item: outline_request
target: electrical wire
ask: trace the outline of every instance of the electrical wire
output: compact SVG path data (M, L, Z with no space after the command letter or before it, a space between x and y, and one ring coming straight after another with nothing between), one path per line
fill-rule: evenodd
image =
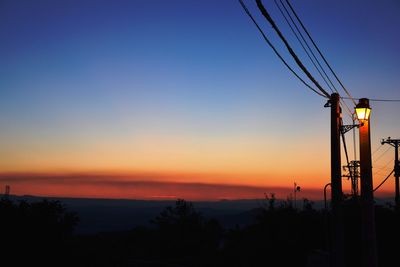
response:
M391 148L389 145L388 147L380 156L375 159L374 159L373 163L375 163L381 159L389 150Z
M349 158L347 148L345 137L345 135L343 131L339 131L341 132L342 139L343 141L343 145L345 153L347 165L348 166L350 165L349 160ZM344 120L340 119L341 123L340 121L340 125L343 125L343 121Z
M356 130L355 128L357 127L353 127L352 132L353 132L353 146L354 152L353 150L354 155L354 159L355 161L357 160L356 143L356 133L355 135ZM354 113L352 118L353 122L353 126L355 125L355 117Z
M381 146L380 146L372 152L372 156L373 155L380 150L383 146L381 143Z
M292 12L295 16L297 20L300 24L302 28L309 38L321 57L332 73L338 82L351 100L353 101L354 105L356 105L356 103L355 101L349 92L345 87L341 81L333 70L329 63L328 63L326 59L317 45L314 41L307 29L306 29L304 25L288 0L286 0L287 5L288 5Z
M295 53L275 23L263 5L261 1L262 0L256 0L257 5L262 14L271 25L285 45L291 55L294 59L297 64L302 70L306 75L314 84L325 96L329 98L330 96L321 86L306 68Z
M369 99L369 101L380 102L400 102L400 99Z
M354 114L350 109L344 100L340 98L340 103L343 104L341 105L345 107L345 112L347 112L347 114L352 121L356 120L355 119L353 115Z
M291 72L307 87L314 92L320 96L321 96L325 98L329 98L329 93L328 95L320 93L301 78L288 64L279 53L272 43L269 40L250 12L247 7L244 3L243 0L239 0L239 2L246 13L252 21L258 30L261 34L263 38L271 48L278 57Z
M280 2L286 12L286 16L281 7L276 0L273 0L276 6L285 20L294 35L313 65L332 93L334 92L339 93L337 89L330 79L326 72L315 55L310 47L287 9L281 0ZM342 106L344 106L348 116L353 120L353 114L348 106L344 100L340 99ZM297 31L297 34L292 25L293 24ZM304 45L304 44L308 47L308 51ZM289 22L289 18L292 23ZM300 40L300 36L303 41ZM323 72L325 75L324 77ZM328 82L329 79L329 84Z
M307 55L310 59L314 66L317 70L320 75L332 92L334 91L339 94L338 90L337 89L330 78L329 77L325 70L320 63L318 59L315 55L296 23L290 14L290 13L284 4L282 0L280 0L280 2L290 20L296 29L297 33L298 33L319 67L320 68L317 67L302 43L297 35L277 2L277 0L274 0L275 4L278 8L288 24L290 28L303 48ZM352 118L352 112L346 103L346 102L341 99L342 105L345 106L346 110L347 111L350 118ZM321 69L324 74L323 76L320 70ZM327 81L328 79L329 83Z
M378 175L379 174L383 171L387 169L388 165L394 161L391 159L386 163L383 165L385 166L379 167L374 168L376 167L373 168L375 169L379 169L374 173L374 175Z
M374 189L373 188L373 192L374 192L380 188L387 180L394 172L394 168L389 175Z
M337 89L322 66L318 59L314 53L294 20L290 14L290 13L284 4L282 0L280 0L281 6L278 4L277 0L273 0L276 6L285 20L292 32L310 60L313 65L325 83L333 94L334 91L339 94ZM352 112L344 100L340 99L342 106L344 106L348 116L352 119ZM296 32L292 26L292 23L296 30ZM308 51L304 45L304 44L308 47ZM284 8L285 12L282 12ZM290 18L291 24L289 21ZM282 10L281 5L283 8ZM300 39L301 36L301 41Z
M298 27L296 23L288 10L285 5L283 1L284 0L279 0L287 15L288 16L295 27L300 36L315 60L327 79L332 87L333 87L336 93L339 93L337 89L332 81L329 77L325 70L320 63L318 59L309 45L304 36ZM276 5L279 6L277 3L277 0L274 0Z
M299 36L294 29L282 9L279 5L277 1L278 0L274 0L274 2L276 6L277 7L287 23L292 32L302 47L308 57L319 74L331 91L333 94L333 89L330 85L325 77L322 73L320 69L321 67L322 71L324 71L319 63L315 57L315 56L311 50L310 50L309 46L305 41L303 36L302 35L298 30L297 25L294 24L293 20L288 13L285 7L286 12L292 22L300 35L303 41L303 42L301 41ZM304 45L303 43L304 41L309 50L312 54L314 58L314 60ZM338 93L336 89L334 90ZM319 67L317 65L318 63ZM282 5L282 0L281 3ZM316 61L317 63L314 62Z
M368 99L369 101L378 102L400 102L400 99ZM342 97L340 98L347 99L351 99L347 97ZM362 98L353 98L356 100L360 100Z

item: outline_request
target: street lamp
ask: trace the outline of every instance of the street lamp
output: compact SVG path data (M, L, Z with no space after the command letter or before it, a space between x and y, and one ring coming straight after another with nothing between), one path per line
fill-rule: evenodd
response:
M359 127L360 149L360 174L361 196L362 231L362 236L363 266L370 267L377 267L377 256L376 241L375 224L374 201L373 190L372 167L371 148L370 125L370 117L371 109L369 105L369 100L365 98L361 98L355 108L357 117L360 123Z
M340 131L342 135L354 128L359 128L364 125L364 123L369 121L370 113L371 113L371 109L369 105L369 100L365 98L361 98L356 106L355 111L357 118L360 123L359 124L347 125L341 125L340 127ZM365 128L366 129L369 127ZM368 131L369 133L369 128Z
M360 99L358 104L357 104L355 109L357 117L358 120L362 123L365 121L369 120L369 118L371 110L368 99L364 98Z

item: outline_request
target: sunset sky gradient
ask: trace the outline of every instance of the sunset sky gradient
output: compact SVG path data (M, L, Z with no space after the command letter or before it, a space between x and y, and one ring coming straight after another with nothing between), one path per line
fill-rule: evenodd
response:
M323 107L326 101L303 86L284 66L266 44L236 1L193 1L101 0L97 1L3 0L0 5L0 188L11 184L12 193L51 196L158 199L183 197L187 199L262 198L264 193L274 192L283 198L290 194L295 180L302 188L300 196L321 200L323 186L330 181L330 147L329 110ZM396 0L375 1L371 0L337 1L293 1L293 5L333 67L354 97L400 99L400 15L400 3ZM378 184L391 170L394 154L393 149L379 148L381 138L400 138L400 103L372 102L372 139L374 170L374 184ZM319 78L272 2L264 0L265 5L306 65ZM246 1L267 34L289 62L294 65L278 38L256 8L254 1ZM394 182L391 178L379 193L390 194L394 189ZM350 153L353 158L352 132L346 134ZM347 191L350 182L343 180Z

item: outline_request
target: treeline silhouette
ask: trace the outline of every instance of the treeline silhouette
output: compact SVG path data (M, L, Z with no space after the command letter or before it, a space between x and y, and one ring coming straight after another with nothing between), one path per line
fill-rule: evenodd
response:
M314 209L311 201L304 199L302 209L295 209L291 199L278 202L272 193L261 206L251 211L254 219L252 223L245 226L226 229L216 220L203 217L195 208L194 204L178 198L174 206L167 207L151 221L151 225L136 227L129 231L114 232L82 235L73 234L73 229L79 221L77 214L69 211L58 201L44 201L30 203L26 201L15 202L4 198L0 200L0 216L2 261L9 263L2 266L135 266L139 267L156 266L186 267L229 266L245 267L260 266L329 266L330 232L330 215L328 211ZM391 206L376 206L378 247L380 266L396 266L397 258L397 243L400 237L400 214ZM346 242L345 246L347 266L360 266L361 226L359 203L357 199L346 200L344 209Z
M68 212L64 206L58 201L51 201L45 200L38 202L30 203L26 201L13 202L7 198L1 198L0 203L0 246L2 258L1 259L1 266L59 266L58 262L67 260L66 255L66 251L71 251L68 247L72 237L72 232L74 227L79 221L78 216L72 212Z

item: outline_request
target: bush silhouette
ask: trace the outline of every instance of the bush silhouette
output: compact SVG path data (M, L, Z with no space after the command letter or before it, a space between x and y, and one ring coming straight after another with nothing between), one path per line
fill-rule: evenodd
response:
M220 236L222 235L222 228L217 220L205 220L201 214L195 210L193 204L182 199L178 199L173 207L166 207L152 222L157 228L159 240L159 250L162 258L170 258L187 263L188 261L201 263L205 257L211 258L219 245ZM198 259L195 261L192 259Z
M18 266L27 264L32 265L37 263L41 265L63 265L57 262L63 255L67 254L67 246L74 227L78 221L78 217L75 213L67 212L66 208L58 201L52 201L44 200L40 202L30 203L26 201L21 201L17 203L4 198L0 200L0 236L2 237L1 248L5 254L13 254L17 253L20 257L12 258L13 266Z

